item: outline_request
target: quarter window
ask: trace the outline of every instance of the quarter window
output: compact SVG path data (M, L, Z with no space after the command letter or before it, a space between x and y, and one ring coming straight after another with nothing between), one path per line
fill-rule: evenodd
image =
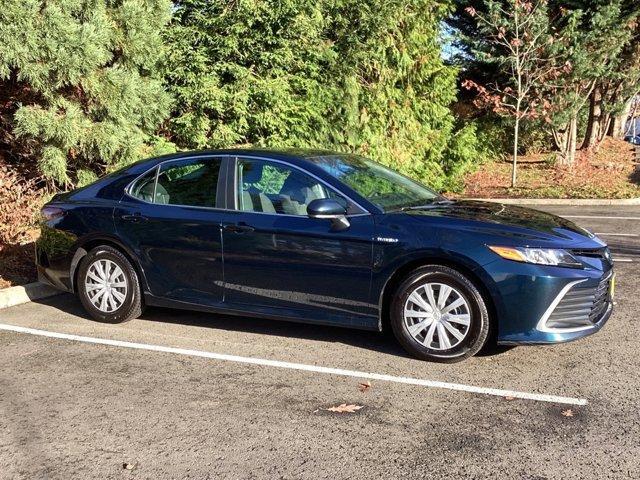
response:
M157 171L157 167L156 167L138 179L132 187L130 191L131 195L137 198L145 201L150 203L154 203L154 194L156 175Z
M319 181L297 169L280 164L261 160L245 159L238 159L237 168L237 201L238 209L243 211L306 216L308 204L315 199L332 198L337 200L347 206L345 199L326 187Z

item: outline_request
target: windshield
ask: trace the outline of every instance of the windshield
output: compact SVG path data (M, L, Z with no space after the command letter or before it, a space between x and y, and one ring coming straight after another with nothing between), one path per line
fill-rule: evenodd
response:
M411 207L425 205L444 198L439 194L400 174L366 158L354 155L331 155L311 158L308 159L351 188L363 197L380 207L385 212Z

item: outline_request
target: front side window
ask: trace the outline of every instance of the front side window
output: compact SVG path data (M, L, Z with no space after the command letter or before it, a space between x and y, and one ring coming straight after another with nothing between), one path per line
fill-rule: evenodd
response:
M319 181L295 168L269 161L249 159L238 159L237 168L237 200L238 209L243 211L306 216L308 203L316 199L331 198L343 203L347 208L347 203L345 199L326 187Z
M396 210L402 208L428 204L443 198L437 193L406 177L369 159L354 155L329 155L309 159L337 179L347 185L363 197L386 211Z

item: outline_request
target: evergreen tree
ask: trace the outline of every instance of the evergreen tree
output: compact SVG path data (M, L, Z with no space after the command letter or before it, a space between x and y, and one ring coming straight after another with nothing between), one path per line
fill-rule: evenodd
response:
M46 179L59 185L88 182L98 174L151 153L152 134L169 112L169 96L164 92L157 62L163 54L161 32L170 18L170 0L58 0L54 2L41 0L4 0L0 12L0 147L14 157L37 159L39 170Z
M171 127L172 140L184 147L214 147L236 145L329 147L363 153L437 187L451 187L460 172L476 159L474 127L458 128L449 107L456 94L456 69L443 63L440 55L439 32L442 19L448 12L448 6L428 0L283 0L229 0L214 2L203 0L182 0L177 3L173 22L167 37L171 51L166 60L166 77L176 101Z
M567 5L558 3L555 8L558 13L557 28L563 32L560 38L564 46L564 62L567 66L567 72L556 80L550 87L549 101L553 106L553 111L550 117L553 135L561 154L560 161L565 164L573 164L576 150L580 143L579 118L600 82L614 75L622 53L631 36L631 32L622 20L625 0L605 0L593 2L577 2Z
M615 42L614 49L618 54L609 58L607 68L599 77L589 99L589 110L584 141L581 147L597 149L605 136L608 134L621 137L623 133L621 126L625 125L628 115L631 101L640 90L640 2L622 2L614 20L618 34L613 38ZM585 8L594 8L590 4Z

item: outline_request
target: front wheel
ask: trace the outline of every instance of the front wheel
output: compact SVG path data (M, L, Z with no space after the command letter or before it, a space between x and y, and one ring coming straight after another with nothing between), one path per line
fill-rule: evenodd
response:
M468 278L456 270L445 266L426 266L413 271L399 286L391 306L391 325L395 336L401 345L411 354L420 359L448 363L461 361L477 353L487 341L490 322L486 305L480 292Z
M129 261L120 251L108 246L101 246L93 249L83 258L79 267L77 282L77 293L86 311L95 319L102 322L115 323L125 322L141 315L143 308L139 281L135 270Z

